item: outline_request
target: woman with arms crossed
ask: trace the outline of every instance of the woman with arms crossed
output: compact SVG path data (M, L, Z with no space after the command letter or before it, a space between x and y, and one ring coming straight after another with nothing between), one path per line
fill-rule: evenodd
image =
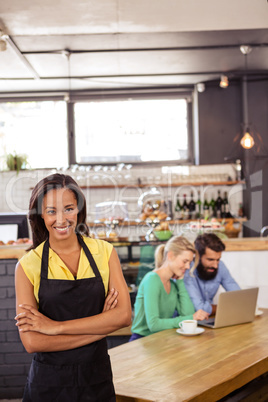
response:
M183 277L186 270L190 268L190 264L196 251L193 245L187 239L182 236L174 236L164 245L159 245L155 252L155 261L156 267L154 271L147 273L140 283L134 307L135 311L134 320L132 326L132 334L130 341L140 338L165 329L178 328L180 321L189 319L202 320L208 318L208 313L202 310L195 311L192 303L184 285ZM173 317L176 309L179 316Z
M128 290L122 272L118 256L112 245L106 242L88 237L88 229L86 225L86 202L83 193L75 181L69 176L54 174L40 181L33 190L30 201L29 216L33 237L33 247L17 264L15 277L17 317L15 317L22 342L27 352L34 354L24 393L23 401L46 402L115 401L115 397L110 363L105 336L122 327L130 325L131 319L131 305Z

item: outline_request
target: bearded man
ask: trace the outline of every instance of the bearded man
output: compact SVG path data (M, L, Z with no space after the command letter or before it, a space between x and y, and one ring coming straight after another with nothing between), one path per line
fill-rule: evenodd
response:
M225 249L225 246L218 236L212 233L207 233L198 236L195 241L195 247L199 255L199 262L193 273L191 271L186 271L184 277L184 283L196 310L203 309L211 315L215 314L217 306L213 302L214 297L219 289L220 285L227 291L239 290L240 288L236 281L232 277L224 263L220 260L222 253Z

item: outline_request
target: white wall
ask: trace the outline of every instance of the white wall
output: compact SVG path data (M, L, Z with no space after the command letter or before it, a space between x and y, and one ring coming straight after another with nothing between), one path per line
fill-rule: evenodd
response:
M141 167L121 170L110 171L88 171L84 168L74 170L68 170L61 173L69 174L82 186L86 185L91 186L109 185L113 188L89 188L84 190L87 201L88 217L89 221L95 221L95 204L105 201L120 201L127 202L128 206L129 216L131 220L138 218L141 211L137 204L138 198L149 188L136 188L139 178L143 184L154 184L158 189L163 199L171 199L174 207L178 192L181 196L185 192L189 197L192 190L197 197L197 191L198 187L189 185L177 187L172 187L168 184L179 182L183 183L207 181L226 181L228 176L234 179L235 175L235 171L232 165L218 165L182 167L181 166L161 168L145 168ZM18 172L0 172L0 212L27 212L30 197L32 189L39 180L48 175L55 172L55 170L27 170ZM221 195L226 190L229 194L229 201L232 213L237 214L239 204L242 200L242 187L240 184L235 186L203 186L201 189L201 196L207 194L209 201L212 195L216 198L218 189L221 189ZM167 187L157 187L161 183L168 185ZM121 185L120 189L117 184Z
M225 251L222 255L222 260L226 265L234 278L240 286L242 288L254 287L255 286L259 287L258 301L257 303L259 307L268 308L268 251Z

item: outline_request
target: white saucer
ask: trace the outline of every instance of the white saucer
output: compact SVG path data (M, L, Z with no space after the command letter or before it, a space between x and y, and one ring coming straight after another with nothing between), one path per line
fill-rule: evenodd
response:
M259 316L263 314L263 311L259 309L255 312L255 316Z
M206 330L204 329L205 328L197 327L195 332L193 333L186 333L180 328L176 330L176 332L182 335L187 336L195 336L200 334L204 332Z

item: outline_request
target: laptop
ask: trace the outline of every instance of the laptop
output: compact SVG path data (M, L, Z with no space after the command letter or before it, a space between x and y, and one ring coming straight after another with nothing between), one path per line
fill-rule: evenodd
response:
M213 328L218 328L251 322L254 320L257 303L258 292L259 288L255 286L255 288L242 289L240 290L223 292L219 294L218 302L215 317L210 318L202 321L198 321L198 325Z

